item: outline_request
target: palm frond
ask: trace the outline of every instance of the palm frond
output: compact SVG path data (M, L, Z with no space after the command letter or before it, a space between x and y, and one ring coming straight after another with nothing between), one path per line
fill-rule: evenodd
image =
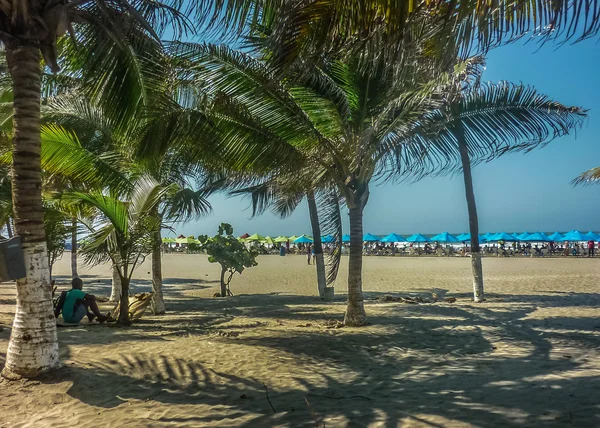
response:
M207 215L212 211L212 207L207 199L208 193L205 189L194 190L187 188L183 188L177 187L175 191L167 195L166 198L164 213L164 218L169 221L180 221L184 222Z
M318 213L322 235L330 235L334 237L333 246L332 250L327 257L327 284L330 285L336 281L341 261L342 237L343 233L342 228L342 222L340 208L340 197L338 191L334 188L330 188L318 193Z
M570 182L574 185L585 185L598 184L600 181L600 167L596 167L584 172Z

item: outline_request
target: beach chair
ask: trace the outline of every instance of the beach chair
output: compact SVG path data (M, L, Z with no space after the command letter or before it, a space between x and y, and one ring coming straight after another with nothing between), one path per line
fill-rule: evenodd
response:
M150 292L148 293L142 293L134 295L129 305L129 312L130 320L134 321L141 319L141 318L151 302L151 299L154 293ZM109 313L109 317L114 320L118 319L120 311L120 300L115 306Z

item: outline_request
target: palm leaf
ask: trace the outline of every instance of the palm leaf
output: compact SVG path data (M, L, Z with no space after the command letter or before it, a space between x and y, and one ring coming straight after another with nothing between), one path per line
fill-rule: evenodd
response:
M600 167L596 167L584 172L570 182L574 185L586 185L597 184L600 179Z

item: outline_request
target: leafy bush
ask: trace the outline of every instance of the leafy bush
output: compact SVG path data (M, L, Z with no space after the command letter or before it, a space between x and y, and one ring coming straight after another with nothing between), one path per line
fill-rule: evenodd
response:
M245 268L249 268L257 265L256 258L258 254L257 250L253 248L248 250L245 245L236 238L233 234L233 227L227 223L222 223L219 227L218 234L211 238L205 235L197 237L202 245L202 249L209 255L208 259L210 263L219 263L221 266L221 297L233 295L228 287L235 272L242 273ZM229 275L226 279L227 274Z

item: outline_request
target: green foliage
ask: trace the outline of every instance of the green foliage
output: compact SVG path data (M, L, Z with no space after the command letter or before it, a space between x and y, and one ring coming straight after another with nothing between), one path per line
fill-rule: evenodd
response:
M233 234L233 227L227 223L222 223L219 227L218 234L211 238L205 235L197 237L202 244L202 248L209 255L208 259L210 263L219 263L222 268L221 286L223 291L225 286L227 289L227 293L232 294L229 290L229 284L235 272L242 273L245 268L249 268L258 265L256 258L258 254L257 250L252 247L249 251L245 245L236 238ZM229 273L229 277L226 281L224 273Z

